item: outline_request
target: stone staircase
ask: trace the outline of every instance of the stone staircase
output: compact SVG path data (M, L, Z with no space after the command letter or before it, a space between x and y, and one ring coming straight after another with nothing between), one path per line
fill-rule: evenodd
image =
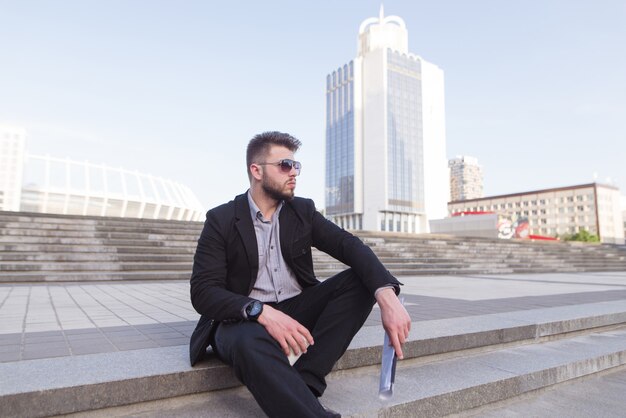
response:
M348 417L433 417L459 413L496 402L521 396L529 392L626 365L626 307L623 300L607 302L427 321L414 323L410 341L405 344L405 360L398 363L394 393L390 400L382 401L377 397L382 330L379 326L362 328L328 378L329 387L323 399L325 404ZM0 405L3 417L42 416L76 413L81 417L143 416L148 417L257 417L264 415L250 395L238 382L230 369L213 357L193 368L189 367L187 346L171 347L6 363L0 363Z
M619 272L567 276L563 282L586 283L595 295L611 289L612 297L561 305L544 304L487 314L475 313L413 322L410 340L404 345L405 359L398 364L394 397L384 402L377 397L383 329L378 325L363 327L328 377L329 387L322 401L347 417L433 417L469 413L476 408L523 397L533 392L610 370L626 370L626 248L617 246L494 240L428 235L407 235L361 232L358 236L372 248L394 274L415 276L404 279L408 289L433 280L422 275L455 274L570 272ZM264 415L245 388L240 385L229 368L212 356L193 368L189 366L187 345L173 346L5 362L0 363L0 417L35 417L68 414L78 417L258 417ZM72 282L100 280L188 280L201 223L50 215L0 212L0 286L22 287L21 282ZM327 277L344 266L319 251L314 254L317 275ZM32 336L43 343L50 337L43 331ZM4 334L0 334L0 349L9 346ZM522 275L513 277L512 282L523 281ZM500 286L506 279L500 274ZM548 280L540 275L537 282Z
M173 221L71 216L6 212L0 212L0 282L140 280L173 280L189 278L197 240L203 223ZM494 240L487 239L429 235L405 235L389 233L357 232L358 236L371 247L390 271L397 276L412 275L555 272L626 271L626 247L591 244ZM325 254L315 250L313 254L317 275L322 278L332 275L345 266Z

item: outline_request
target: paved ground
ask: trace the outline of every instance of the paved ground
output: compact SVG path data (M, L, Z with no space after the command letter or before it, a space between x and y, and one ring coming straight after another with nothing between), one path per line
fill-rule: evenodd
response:
M23 360L181 345L187 344L198 317L190 304L188 282L173 282L0 285L0 362L10 362ZM626 272L614 273L597 273L509 275L435 276L402 277L405 302L413 321L450 318L606 301L626 300ZM379 325L379 314L375 309L365 326Z
M158 347L187 345L198 316L189 303L189 286L187 282L32 284L0 285L0 362L18 362L31 359L71 356ZM623 301L626 307L626 272L611 273L591 273L401 277L404 284L403 293L408 310L414 322L438 319L453 318L609 301ZM622 367L612 372L566 384L476 411L464 416L521 416L544 417L625 416L626 368ZM376 308L365 325L372 326L379 324L379 313Z

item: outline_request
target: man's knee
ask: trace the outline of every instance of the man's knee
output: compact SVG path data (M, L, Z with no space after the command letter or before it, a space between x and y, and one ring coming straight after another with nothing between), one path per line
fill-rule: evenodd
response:
M372 305L376 302L374 298L353 270L350 268L339 273L331 278L336 280L336 290L340 293L347 293L355 295L357 300L362 301L364 305Z
M223 357L229 360L228 362L232 364L251 361L256 361L259 357L280 349L278 344L260 324L253 322L241 322L233 324L220 324L215 336L218 353Z

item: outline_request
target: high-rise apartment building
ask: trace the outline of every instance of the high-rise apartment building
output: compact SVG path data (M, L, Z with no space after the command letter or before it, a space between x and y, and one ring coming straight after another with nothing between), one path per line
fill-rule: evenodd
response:
M19 210L20 204L24 161L25 153L26 131L22 128L0 125L0 210L11 211L15 211Z
M428 231L428 220L446 216L449 187L445 140L444 82L443 70L408 51L408 35L405 22L398 16L384 16L382 6L379 17L366 19L359 28L357 57L327 76L326 91L326 215L340 226L350 229L420 233Z
M477 158L466 156L457 156L456 158L449 160L448 164L450 171L450 190L451 192L450 201L456 201L479 198L483 197L483 179L482 168L478 163Z

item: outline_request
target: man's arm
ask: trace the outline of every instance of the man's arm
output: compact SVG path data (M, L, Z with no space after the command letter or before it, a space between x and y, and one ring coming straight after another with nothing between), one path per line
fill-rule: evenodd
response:
M339 227L324 217L313 208L312 223L313 246L351 267L373 296L380 287L392 286L398 294L400 282L390 274L370 248L357 237Z
M191 302L197 312L219 321L243 318L242 310L245 305L252 301L252 299L227 289L228 265L226 246L228 229L233 227L226 222L218 211L213 210L208 212L204 227L200 237L194 258L193 269L190 284Z
M381 309L381 318L385 329L390 336L390 340L399 358L403 359L402 344L407 340L411 325L411 318L397 296L400 291L400 282L390 274L370 248L363 243L359 238L342 229L322 216L319 212L315 211L313 218L313 242L316 247L350 266L361 279L365 285L375 297Z

